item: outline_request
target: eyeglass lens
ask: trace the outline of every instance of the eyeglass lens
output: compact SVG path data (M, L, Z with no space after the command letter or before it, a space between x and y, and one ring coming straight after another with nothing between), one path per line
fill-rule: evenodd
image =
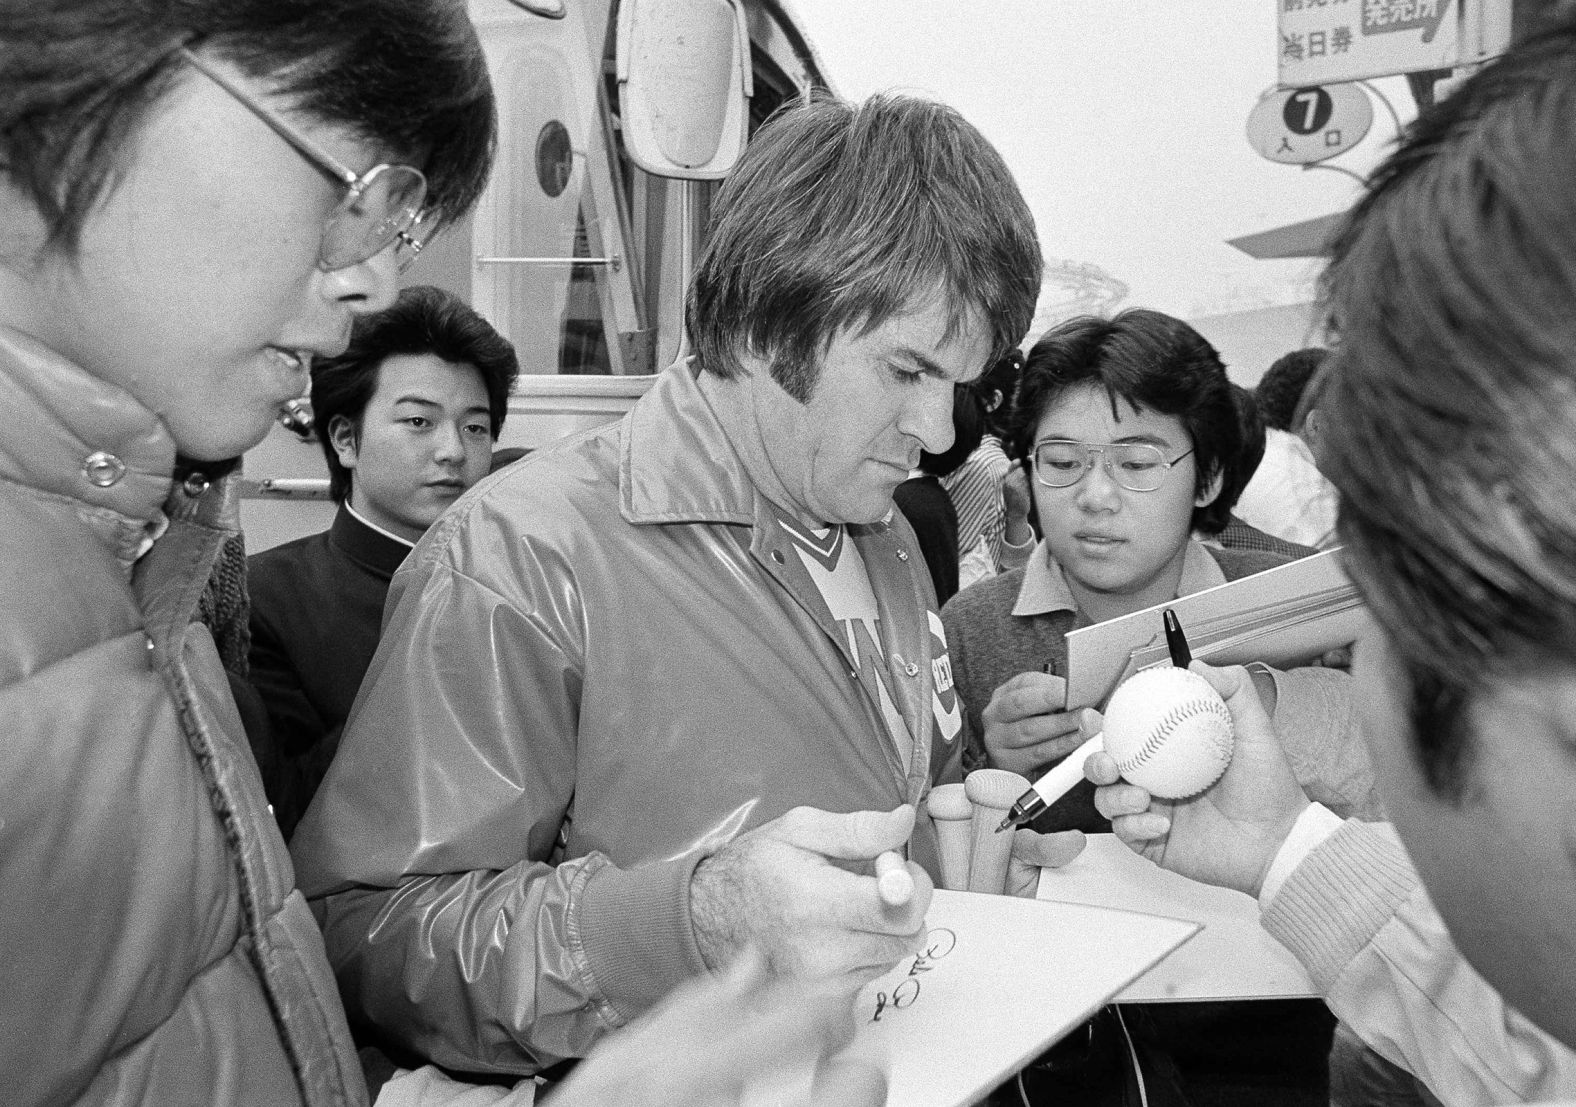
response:
M361 179L359 188L352 185L341 203L330 216L325 227L321 257L324 266L331 269L352 265L375 256L404 237L414 244L408 233L417 223L426 194L426 180L417 169L401 165L379 165ZM407 256L412 259L419 250L417 245Z
M1169 467L1159 449L1150 445L1138 443L1095 445L1066 441L1041 442L1036 448L1035 457L1037 480L1050 487L1066 487L1076 484L1097 461L1102 461L1108 474L1122 487L1135 491L1151 491L1157 489Z

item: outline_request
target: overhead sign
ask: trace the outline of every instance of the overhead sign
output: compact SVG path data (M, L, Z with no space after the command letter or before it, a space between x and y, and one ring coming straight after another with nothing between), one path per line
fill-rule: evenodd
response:
M1315 85L1277 90L1260 99L1248 116L1246 137L1260 155L1273 161L1290 164L1313 164L1333 157L1355 146L1367 135L1373 120L1372 104L1361 88L1348 82L1323 86Z
M1279 82L1284 87L1306 87L1423 70L1447 69L1482 61L1503 51L1509 40L1511 0L1277 0L1279 32Z

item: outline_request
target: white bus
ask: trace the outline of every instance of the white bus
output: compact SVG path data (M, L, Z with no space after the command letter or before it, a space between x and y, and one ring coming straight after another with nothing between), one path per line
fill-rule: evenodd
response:
M619 416L681 349L683 298L702 240L712 197L755 127L784 102L828 83L797 17L779 0L470 0L469 11L486 50L498 105L499 147L492 180L473 214L433 241L402 279L407 283L441 285L466 299L515 344L522 370L499 446L534 446ZM333 513L321 449L302 431L279 426L244 459L243 526L250 553L329 527Z

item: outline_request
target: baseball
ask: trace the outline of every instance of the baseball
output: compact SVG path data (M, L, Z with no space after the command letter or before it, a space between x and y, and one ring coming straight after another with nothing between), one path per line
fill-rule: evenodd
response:
M1180 799L1196 794L1217 781L1229 764L1233 753L1233 722L1224 700L1203 677L1185 669L1167 666L1141 670L1120 685L1109 699L1104 715L1104 747L1125 779L1162 799Z

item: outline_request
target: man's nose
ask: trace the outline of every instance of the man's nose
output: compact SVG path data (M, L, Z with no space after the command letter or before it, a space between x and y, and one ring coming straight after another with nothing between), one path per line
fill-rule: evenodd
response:
M447 463L463 461L465 454L464 445L459 428L447 423L440 423L434 434L433 445L433 453L436 460Z
M911 404L903 431L919 440L924 450L932 454L944 454L956 441L953 415L954 387L949 381L927 381L922 387L925 392Z
M323 292L326 297L342 304L355 314L366 314L383 310L393 305L398 295L398 265L394 249L390 247L368 259L336 269L326 271L322 274Z

